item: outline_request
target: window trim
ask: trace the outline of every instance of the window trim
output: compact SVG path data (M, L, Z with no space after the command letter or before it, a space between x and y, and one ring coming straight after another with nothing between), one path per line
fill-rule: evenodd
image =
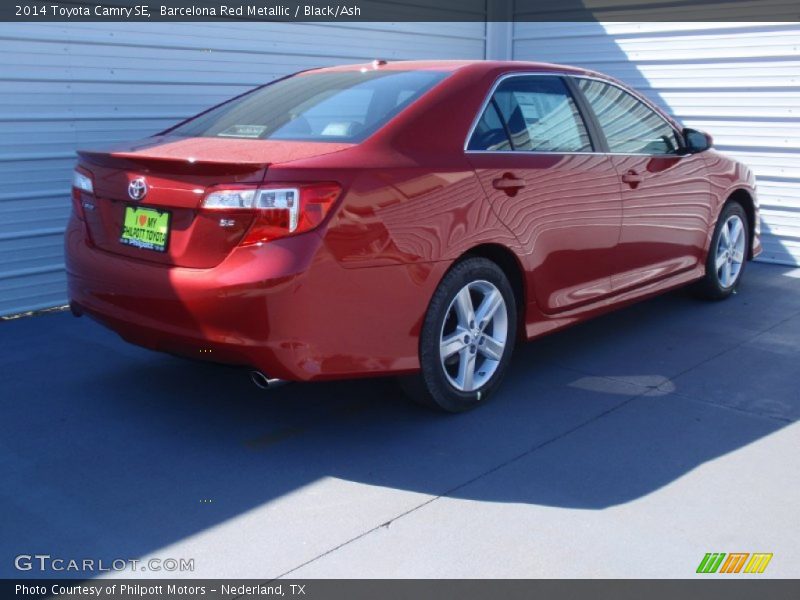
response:
M597 141L593 145L594 153L605 154L609 153L609 148L606 137L598 120L590 104L573 77L564 77L565 83L570 90L580 112L582 113L584 121L592 139Z
M537 72L515 71L502 74L496 79L483 101L468 131L463 147L465 154L495 154L548 155L581 155L630 156L683 158L689 154L662 154L610 152L606 138L594 112L585 96L573 80L582 79L597 81L619 88L641 102L667 124L676 134L679 141L686 146L681 131L656 108L650 101L631 91L623 85L607 79L589 75L558 72ZM468 150L469 143L482 116L491 101L499 85L508 79L523 76L555 77L562 79L570 92L581 116L594 149L590 151L565 151L561 152L521 150Z
M505 73L496 79L482 103L477 115L474 119L466 137L463 147L465 153L510 153L543 155L598 154L597 149L600 144L601 140L595 137L593 125L581 109L581 103L572 86L563 73L559 72L520 72ZM469 143L485 111L492 102L496 103L494 96L500 85L506 80L517 77L529 77L531 76L555 78L561 80L569 96L573 101L579 117L589 139L593 151L552 151L518 150L514 149L509 130L504 118L498 107L495 105L513 150L468 150Z

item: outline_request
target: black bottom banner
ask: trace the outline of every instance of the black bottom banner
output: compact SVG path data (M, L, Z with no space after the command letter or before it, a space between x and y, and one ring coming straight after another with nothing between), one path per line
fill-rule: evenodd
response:
M97 598L107 600L159 600L189 598L204 598L210 600L287 598L310 600L456 599L461 600L555 598L606 600L685 600L689 599L732 600L759 598L778 600L800 598L800 580L714 579L688 580L396 580L275 580L267 582L256 580L133 580L101 579L80 581L76 580L1 580L0 594L1 598L56 599Z

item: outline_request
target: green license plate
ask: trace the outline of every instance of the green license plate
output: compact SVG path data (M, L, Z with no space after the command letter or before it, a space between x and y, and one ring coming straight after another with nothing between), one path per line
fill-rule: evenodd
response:
M120 243L154 251L165 252L169 233L170 213L150 208L127 206L125 209L123 227Z

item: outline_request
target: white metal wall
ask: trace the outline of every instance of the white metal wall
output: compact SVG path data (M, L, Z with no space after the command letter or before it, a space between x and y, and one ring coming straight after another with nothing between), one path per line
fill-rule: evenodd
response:
M75 149L143 137L255 85L304 68L378 59L454 58L479 59L485 56L485 23L421 23L278 24L274 23L74 23L64 24L0 23L0 315L63 304L66 298L61 239L69 209L69 189ZM458 10L484 10L484 0L457 2Z
M484 58L487 44L485 23L402 23L288 24L260 23L0 24L0 287L0 315L64 303L65 297L61 239L69 205L69 181L76 148L141 137L257 84L302 68L382 58ZM712 132L719 148L749 163L758 175L764 222L764 260L800 265L800 24L708 23L519 23L490 25L490 57L541 60L582 65L612 74L634 85L688 124ZM484 0L453 4L471 12L484 8Z
M601 23L516 23L513 29L513 57L518 60L538 60L583 66L615 76L639 89L690 127L706 130L714 136L716 147L751 166L757 175L762 214L764 253L761 260L792 265L800 265L800 23Z

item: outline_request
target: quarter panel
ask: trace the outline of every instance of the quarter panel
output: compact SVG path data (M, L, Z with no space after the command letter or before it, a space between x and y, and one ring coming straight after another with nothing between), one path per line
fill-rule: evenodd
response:
M516 249L518 245L514 236L497 220L488 203L474 173L467 164L433 168L367 169L358 175L324 234L326 244L334 257L346 268L354 268L453 260L477 245L484 243L496 243Z

